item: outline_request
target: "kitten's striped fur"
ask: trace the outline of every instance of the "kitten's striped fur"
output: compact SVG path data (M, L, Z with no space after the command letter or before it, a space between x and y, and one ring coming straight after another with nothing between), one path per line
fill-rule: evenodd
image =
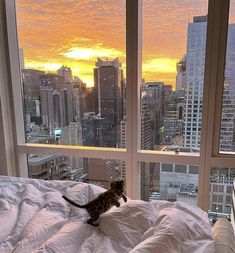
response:
M77 207L86 209L90 216L90 219L88 219L87 223L91 225L97 226L98 224L97 222L101 214L105 212L111 208L114 204L117 207L121 206L118 200L122 197L125 202L127 201L127 198L123 192L124 192L124 181L122 180L117 180L119 181L115 181L111 182L110 187L106 192L102 193L97 197L86 204L84 205L80 205L67 198L68 197L64 196L62 197L71 204Z

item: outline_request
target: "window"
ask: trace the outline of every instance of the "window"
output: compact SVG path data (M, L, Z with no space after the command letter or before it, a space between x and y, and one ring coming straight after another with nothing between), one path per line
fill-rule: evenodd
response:
M161 5L161 3L143 0L143 41L142 82L140 86L140 91L141 99L140 103L141 125L141 141L141 149L169 151L170 147L184 148L184 152L192 152L193 147L199 149L200 132L199 128L201 124L201 112L193 110L198 113L191 114L190 108L197 106L198 98L192 96L194 88L203 89L203 83L200 85L194 80L196 76L201 79L204 79L204 73L198 73L197 68L199 64L204 69L204 59L206 40L207 19L206 15L207 11L207 1L200 1L199 6L192 1L187 7L183 1L176 1L169 8ZM199 124L196 128L192 128L188 123L192 121L192 117L196 117ZM187 141L192 135L193 131L197 132L198 138L194 143ZM181 13L180 17L174 14L184 8L185 12ZM194 18L188 23L188 12ZM152 139L143 138L149 133L151 133ZM169 33L170 26L174 29L174 33ZM200 55L196 57L191 52L193 51ZM184 130L185 126L189 126L186 133ZM187 112L182 118L182 111ZM156 98L155 93L162 94ZM176 42L172 49L172 41ZM201 94L200 101L204 98ZM201 43L201 38L205 39ZM178 109L181 104L181 110Z
M235 37L235 1L232 0L230 4L229 18L228 31L228 35L226 49L225 67L223 87L222 107L220 123L220 145L219 152L230 153L235 151L235 135L234 131L235 125L234 127L235 121L234 122L235 114L235 78L234 74L235 66L235 45L234 41Z
M139 163L139 167L141 178L141 198L147 201L156 200L158 199L172 201L183 201L195 206L196 205L198 190L198 175L191 174L188 169L190 166L186 165L182 165L168 164L141 162ZM154 199L154 193L156 196Z
M160 197L160 185L164 178L157 178L161 171L164 175L173 173L179 177L185 176L180 185L187 188L187 175L195 179L195 191L198 186L197 200L199 206L206 210L226 213L230 206L226 201L226 180L221 178L221 173L234 167L235 156L228 156L219 150L218 132L224 132L225 139L232 140L226 132L227 126L221 126L217 114L223 107L227 110L231 99L226 98L223 106L219 103L224 85L221 76L225 69L227 24L229 9L228 1L215 0L191 2L190 8L181 0L164 6L157 2L145 1L137 0L100 2L95 9L96 13L93 17L86 17L86 10L94 7L89 0L59 3L63 7L75 5L76 15L82 15L83 19L73 19L64 11L61 19L56 19L60 33L50 33L50 40L44 42L51 28L46 24L51 14L45 15L45 23L41 24L39 8L43 5L47 11L54 4L53 0L30 6L31 1L16 0L19 41L19 46L23 51L18 49L14 5L14 0L7 0L6 5L6 27L10 52L4 56L11 68L4 67L4 71L12 77L4 81L5 89L1 96L9 102L3 101L0 115L16 135L17 148L13 145L11 150L18 150L14 157L20 164L20 171L8 173L27 177L26 154L36 154L40 156L53 156L53 159L44 163L39 173L29 169L32 177L45 177L46 170L53 170L53 165L68 163L70 157L84 161L88 159L99 159L99 161L117 161L127 181L127 192L130 197L149 200ZM76 96L69 92L70 83L66 82L67 87L59 91L53 88L61 85L61 77L68 80L71 76L69 68L74 76L77 70L79 78L72 79L80 84L76 87L80 108L76 106ZM50 50L55 52L61 61L65 55L71 58L56 65L51 65L47 54L39 55L48 45L60 48L62 51ZM30 51L34 53L33 57L43 60L47 67L55 67L56 73L44 74L39 71L46 71L29 61ZM83 93L85 78L85 74L94 77L94 89L98 95L103 96L105 102L97 102L99 96L92 97L92 89L86 89L87 93ZM87 57L95 54L95 58L89 66L89 70L83 68L68 66L75 58L83 57L82 61L88 63ZM25 66L32 66L36 68L33 79L27 70L22 76L24 91L22 99L19 68L23 66L25 57ZM44 87L40 88L41 96L45 101L42 106L31 84L40 82ZM103 120L102 114L114 116L116 111L117 120ZM78 23L94 17L96 22L88 22L79 28ZM97 49L103 49L100 62L96 57ZM231 121L233 113L228 110L225 119ZM110 66L110 59L105 58L111 52L114 66ZM94 111L87 109L89 103L96 104ZM7 121L6 107L13 120ZM14 99L14 110L10 107L11 95ZM217 201L223 199L223 203L211 201L214 194ZM69 35L76 27L76 38ZM183 92L179 92L180 88L175 83L184 85ZM27 12L29 8L33 15L28 20ZM30 36L35 39L30 48L29 40ZM20 103L25 101L24 114ZM40 132L35 141L33 132ZM4 48L0 42L1 53L5 53ZM49 103L54 110L45 109ZM35 52L32 46L42 48ZM65 20L69 21L64 25L58 24ZM38 25L39 30L29 30ZM153 172L155 183L151 186ZM176 48L168 45L176 42ZM2 131L8 137L6 127ZM111 98L110 90L116 92ZM80 49L78 57L75 49ZM96 28L93 34L90 27ZM210 187L210 184L223 186ZM233 9L233 1L231 1L231 12ZM116 84L120 85L118 89L114 89ZM103 36L97 36L101 30ZM101 81L104 89L100 90ZM48 114L40 115L46 110ZM139 71L142 63L143 71ZM47 128L41 126L42 121ZM80 117L86 120L76 120Z
M37 4L30 0L26 1L16 0L16 9L19 38L19 56L22 75L24 107L24 115L26 138L26 142L34 143L87 146L106 147L125 147L125 108L126 86L125 67L126 63L125 36L125 0L118 0L118 9L110 2L105 3L105 13L103 8L104 2L97 0L95 9L92 1L75 1L69 4L65 2L56 2L56 9L54 1L48 1L44 4ZM84 14L92 11L93 15ZM42 21L42 13L44 13L44 18Z

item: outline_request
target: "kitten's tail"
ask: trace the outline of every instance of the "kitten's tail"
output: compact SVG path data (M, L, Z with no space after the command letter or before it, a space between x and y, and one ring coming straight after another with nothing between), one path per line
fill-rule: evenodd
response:
M63 195L62 197L72 205L80 208L85 208L85 206L81 205L78 204L74 202L65 196Z

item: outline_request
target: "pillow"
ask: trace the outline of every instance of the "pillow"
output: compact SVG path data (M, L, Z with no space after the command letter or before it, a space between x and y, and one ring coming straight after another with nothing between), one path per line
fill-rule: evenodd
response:
M213 235L215 242L215 249L216 249L215 253L234 253L235 251L235 240L233 228L230 222L226 219L224 218L220 218L222 219L218 219L213 228Z

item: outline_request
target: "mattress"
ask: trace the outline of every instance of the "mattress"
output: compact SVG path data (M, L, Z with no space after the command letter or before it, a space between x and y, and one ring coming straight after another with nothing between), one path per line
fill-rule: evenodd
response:
M206 213L199 208L190 206L182 202L155 201L149 202L128 199L127 203L121 202L121 206L112 208L101 216L99 226L95 227L85 223L89 216L85 209L77 208L72 206L62 198L63 194L80 204L84 204L106 190L95 185L71 181L48 181L0 176L0 253L37 253L41 252L52 253L76 253L80 252L111 253L123 253L127 252L134 253L149 253L154 252L163 253L210 253L215 252L211 226Z

